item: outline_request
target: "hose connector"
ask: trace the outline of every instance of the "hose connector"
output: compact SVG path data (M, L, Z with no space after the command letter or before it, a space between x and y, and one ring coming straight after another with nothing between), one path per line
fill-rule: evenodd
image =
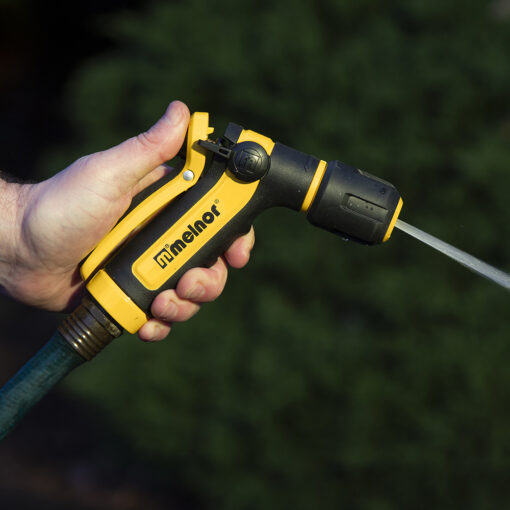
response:
M70 314L65 318L63 322L59 325L58 330L71 347L82 356L85 360L89 361L114 339L122 334L122 330L107 316L103 310L88 297L85 297L80 305Z

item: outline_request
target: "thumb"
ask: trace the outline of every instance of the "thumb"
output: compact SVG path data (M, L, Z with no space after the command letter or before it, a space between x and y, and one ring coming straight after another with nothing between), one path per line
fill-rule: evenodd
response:
M179 101L173 101L158 122L147 131L129 139L116 146L94 155L94 167L103 172L107 169L109 176L117 181L119 187L126 191L130 190L142 178L159 165L172 158L178 153L184 140L189 120L189 111L186 105Z

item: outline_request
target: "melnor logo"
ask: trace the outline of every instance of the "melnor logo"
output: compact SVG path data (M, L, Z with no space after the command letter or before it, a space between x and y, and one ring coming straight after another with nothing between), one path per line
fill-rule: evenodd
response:
M203 214L201 218L188 225L186 230L172 243L167 243L153 258L160 268L164 269L177 256L203 232L220 214L215 204L210 209Z
M169 251L170 245L167 244L163 249L154 256L154 259L158 264L161 268L165 268L173 259L174 258Z

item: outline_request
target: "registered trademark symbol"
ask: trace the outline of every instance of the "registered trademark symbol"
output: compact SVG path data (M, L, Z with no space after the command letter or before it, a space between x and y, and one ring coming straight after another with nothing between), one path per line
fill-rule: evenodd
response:
M220 203L219 202L219 199L215 199L214 202L216 204Z
M168 249L170 248L170 245L169 244L165 244L165 248Z

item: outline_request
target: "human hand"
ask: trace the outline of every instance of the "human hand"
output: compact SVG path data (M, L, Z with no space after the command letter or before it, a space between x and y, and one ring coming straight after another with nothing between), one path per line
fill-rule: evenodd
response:
M78 303L84 289L77 265L111 229L126 210L136 194L171 171L164 163L175 156L183 143L189 119L189 111L183 103L174 100L162 117L150 130L105 151L80 158L64 170L47 180L37 184L11 185L0 187L4 204L8 204L10 216L0 223L0 238L7 241L0 252L0 282L9 295L25 303L51 310L68 310ZM201 303L215 300L223 290L227 276L227 261L232 267L241 268L247 263L254 243L253 228L250 233L236 240L223 256L210 268L195 268L183 275L175 290L165 290L155 298L151 310L154 318L145 323L139 331L140 339L148 341L161 340L169 333L172 322L187 320L198 311Z

